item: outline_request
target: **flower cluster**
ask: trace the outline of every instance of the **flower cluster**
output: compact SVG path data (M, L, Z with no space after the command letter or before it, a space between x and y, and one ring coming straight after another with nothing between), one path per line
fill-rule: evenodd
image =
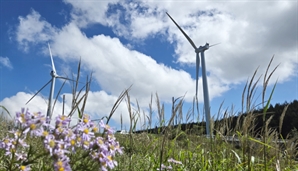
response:
M0 141L0 148L5 149L5 155L10 157L11 160L23 161L24 162L27 160L24 148L28 148L30 146L25 142L26 136L37 137L41 137L45 148L54 161L53 166L55 170L59 170L69 171L71 170L69 154L74 153L80 148L89 153L93 160L101 165L101 170L105 171L109 169L113 169L118 163L114 160L116 153L122 154L122 149L119 143L114 136L114 131L101 120L98 128L91 120L88 115L84 115L77 125L71 128L69 127L71 119L69 117L61 115L56 117L55 127L53 127L47 124L45 116L40 113L32 113L27 110L22 109L22 111L16 114L16 122L18 125L18 129L10 132L14 134L14 138L7 137ZM19 170L30 170L30 165L23 166L20 161ZM100 128L102 131L102 136L95 136L99 134Z

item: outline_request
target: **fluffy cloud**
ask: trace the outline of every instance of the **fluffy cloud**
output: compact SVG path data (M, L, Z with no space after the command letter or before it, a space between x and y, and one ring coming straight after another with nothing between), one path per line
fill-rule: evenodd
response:
M111 27L118 36L122 36L128 39L145 39L150 36L163 35L167 36L169 42L177 42L175 52L177 56L177 61L182 64L195 64L195 55L191 46L172 22L165 14L167 10L198 46L203 45L207 42L211 44L221 42L219 46L214 47L206 52L206 57L207 69L215 77L220 78L220 83L233 84L237 84L246 80L248 76L252 74L257 67L260 67L260 73L264 73L270 58L275 54L274 66L280 63L279 69L272 79L273 83L279 77L279 82L283 82L295 75L295 67L297 67L296 52L297 48L295 44L297 37L297 18L296 13L297 7L294 2L288 1L260 2L253 3L249 1L242 1L238 3L232 2L204 2L190 1L186 2L152 1L148 2L142 1L129 1L115 2L103 5L99 2L90 1L81 7L71 1L70 4L77 10L87 11L88 7L92 9L97 6L105 6L106 14L105 16L101 9L101 14L95 19L91 12L81 13L77 16L84 16L85 20L94 23L99 23Z
M70 4L73 8L71 14L74 23L80 27L88 27L88 26L93 24L94 23L100 23L104 25L106 25L113 21L107 20L106 17L106 13L109 9L109 6L117 3L120 0L100 1L87 1L83 3L79 1L73 0L64 0L64 2Z
M19 17L20 21L15 38L26 51L33 44L51 42L53 55L62 59L67 63L71 61L77 62L81 57L83 71L88 72L92 71L95 79L103 91L91 93L88 111L95 114L99 107L104 113L108 112L107 106L111 106L119 93L133 84L130 94L133 100L137 99L142 107L148 106L151 94L157 92L162 101L169 101L172 96L177 97L186 94L185 100L191 102L194 94L195 81L190 74L183 70L175 69L158 62L152 57L137 51L127 48L120 39L124 39L133 44L152 37L165 39L175 46L175 59L179 64L193 65L195 61L195 53L190 44L167 16L164 12L168 11L177 22L193 40L197 46L203 45L207 42L212 43L222 43L205 51L208 76L210 99L217 97L229 90L232 85L243 83L254 71L260 65L259 74L263 74L272 55L276 55L272 66L280 65L272 79L273 83L278 77L280 82L286 81L296 74L297 62L297 48L295 44L297 37L297 22L295 2L274 1L269 3L259 2L244 2L240 3L230 2L206 2L190 1L186 2L154 1L147 2L133 1L87 1L83 3L65 0L66 3L72 6L71 16L72 20L60 28L55 28L41 17L38 12L33 11L25 17ZM114 38L100 34L87 37L83 31L94 24L100 24L111 28L119 38ZM98 97L105 103L100 104L94 103ZM120 106L120 113L126 111L125 106ZM201 81L200 77L199 94L202 95ZM115 115L115 120L119 120L119 115ZM202 102L202 96L198 100Z
M66 61L77 61L82 56L82 65L86 70L93 71L95 79L96 79L101 87L106 91L113 94L119 94L123 89L133 85L131 92L131 94L134 98L138 99L143 106L147 106L148 101L151 93L158 92L162 100L169 100L172 96L177 97L184 95L187 91L186 100L191 101L193 97L194 91L193 87L195 83L188 73L182 70L176 70L162 64L157 63L154 59L137 51L129 49L120 42L118 38L113 38L103 35L96 35L90 38L85 35L75 23L71 23L58 30L52 37L52 42L51 46L53 55L61 58ZM225 84L221 86L214 86L219 88L216 94L211 94L211 98L219 95L228 89ZM215 85L219 80L214 79L210 79L210 85ZM31 22L31 20L24 20L21 22ZM40 30L42 35L47 33ZM199 101L202 101L201 96ZM31 39L25 39L28 41Z
M138 101L141 107L147 107L152 93L158 92L161 100L169 100L173 96L177 97L183 95L190 90L191 93L187 93L187 100L191 101L194 93L194 81L189 74L182 70L176 70L158 63L149 56L147 56L137 51L131 50L124 45L116 38L112 38L108 36L98 35L88 38L79 28L75 23L70 23L54 33L51 37L51 48L54 57L58 56L65 61L78 61L81 56L82 62L82 68L87 72L93 71L93 76L97 82L104 91L96 92L91 92L87 101L86 112L92 114L94 118L101 118L108 115L120 92L132 85L133 86L130 92L132 102ZM7 108L12 110L20 106L21 101L29 99L29 94L20 93L15 96L4 100L0 103L4 105L9 104ZM122 103L117 111L120 110L112 118L115 122L120 122L120 113L122 114L124 126L129 123L129 119L126 104ZM24 39L27 43L46 43L43 39L36 40L30 39L33 35L40 34L48 34L43 28L34 32L27 33L28 38L24 36L20 41L21 46ZM36 108L42 106L46 107L46 104L40 104L41 100L37 102L38 96L29 104L35 104L29 107L31 111L46 111L46 109ZM30 15L36 16L35 12L26 16L27 20L22 18L22 24L29 25L32 20ZM55 114L61 113L62 109L62 102L58 102L55 107ZM66 100L67 108L70 106L70 100ZM49 25L47 22L39 19L45 25ZM23 30L21 27L17 30ZM144 117L140 116L143 121ZM23 25L18 26L22 27Z
M1 57L0 55L0 64L4 66L5 67L9 68L10 69L14 68L13 67L8 57Z
M25 17L20 16L19 19L20 22L18 28L17 26L17 30L16 39L23 49L24 51L28 51L30 46L29 43L35 44L38 43L42 41L48 41L55 33L55 28L51 26L51 24L42 19L39 13L33 10L32 10L30 15L28 15Z
M4 98L1 102L1 105L8 109L8 110L12 115L16 114L14 113L21 110L21 108L25 108L29 107L31 112L43 111L47 111L47 109L46 100L44 99L40 96L36 96L28 106L25 105L26 101L30 99L33 95L34 94L30 94L22 92L18 92L17 94L13 96L8 98Z
M47 111L47 102L48 100L44 98L40 95L35 96L27 105L25 105L26 101L30 99L34 94L30 94L23 92L18 92L17 94L9 98L6 98L1 101L1 105L5 107L9 111L12 116L23 108L29 109L32 112L37 112L42 111L44 115L46 115L45 111ZM109 95L103 91L95 92L90 91L88 95L88 99L87 100L85 113L91 115L93 120L101 119L105 117L110 116L109 115L114 104L118 98L117 96ZM118 107L112 117L112 121L120 123L120 117L122 114L123 125L129 127L129 116L127 107L124 100ZM70 113L71 109L72 98L72 94L64 93L65 97L64 110L64 114L67 115ZM61 115L63 110L63 102L57 101L54 108L52 119L55 119L56 115ZM74 120L73 122L76 123L77 113L75 112L73 116ZM5 113L1 108L0 110Z

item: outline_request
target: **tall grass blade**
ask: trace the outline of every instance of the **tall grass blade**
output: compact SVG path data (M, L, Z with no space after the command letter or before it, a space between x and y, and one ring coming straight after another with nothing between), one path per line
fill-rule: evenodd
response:
M2 105L0 105L0 109L1 108L5 111L6 111L7 114L11 117L11 116L8 110Z
M279 120L279 134L281 134L282 130L283 121L287 110L289 106L289 104L284 108Z
M125 96L128 98L129 101L129 97L128 93L130 89L132 86L132 84L129 88L122 92L120 94L118 98L114 104L110 113L106 122L106 124L108 124L112 116L118 107L121 103ZM129 103L129 112L131 112L130 104L130 100Z

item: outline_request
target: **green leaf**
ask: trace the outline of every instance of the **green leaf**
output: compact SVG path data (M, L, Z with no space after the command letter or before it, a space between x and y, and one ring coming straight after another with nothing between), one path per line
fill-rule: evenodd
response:
M82 114L79 108L80 107L77 107L78 112L78 116L81 120L83 116L83 112Z

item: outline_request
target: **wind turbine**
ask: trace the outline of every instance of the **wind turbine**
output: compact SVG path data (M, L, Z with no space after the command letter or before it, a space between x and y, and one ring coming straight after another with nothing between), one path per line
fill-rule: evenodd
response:
M194 43L189 37L174 20L167 12L166 13L169 17L179 29L189 42L195 50L196 56L196 97L197 99L198 85L198 78L200 62L199 53L201 53L202 69L202 76L203 90L204 100L204 104L206 119L206 128L207 136L210 136L210 111L209 96L207 79L206 72L206 68L205 61L204 52L209 49L209 47L214 46L218 44L211 45L209 46L209 43L207 43L203 46L200 46L198 49L197 47Z
M49 51L50 53L52 68L52 70L50 74L52 78L51 79L51 80L46 83L34 96L30 98L26 104L28 104L35 96L51 82L51 87L49 97L47 112L47 118L49 118L49 124L51 119L52 113L52 101L54 93L55 83L56 78L60 78L62 79L74 81L68 78L59 76L56 72L55 66L54 63L52 56L50 45L48 44Z

